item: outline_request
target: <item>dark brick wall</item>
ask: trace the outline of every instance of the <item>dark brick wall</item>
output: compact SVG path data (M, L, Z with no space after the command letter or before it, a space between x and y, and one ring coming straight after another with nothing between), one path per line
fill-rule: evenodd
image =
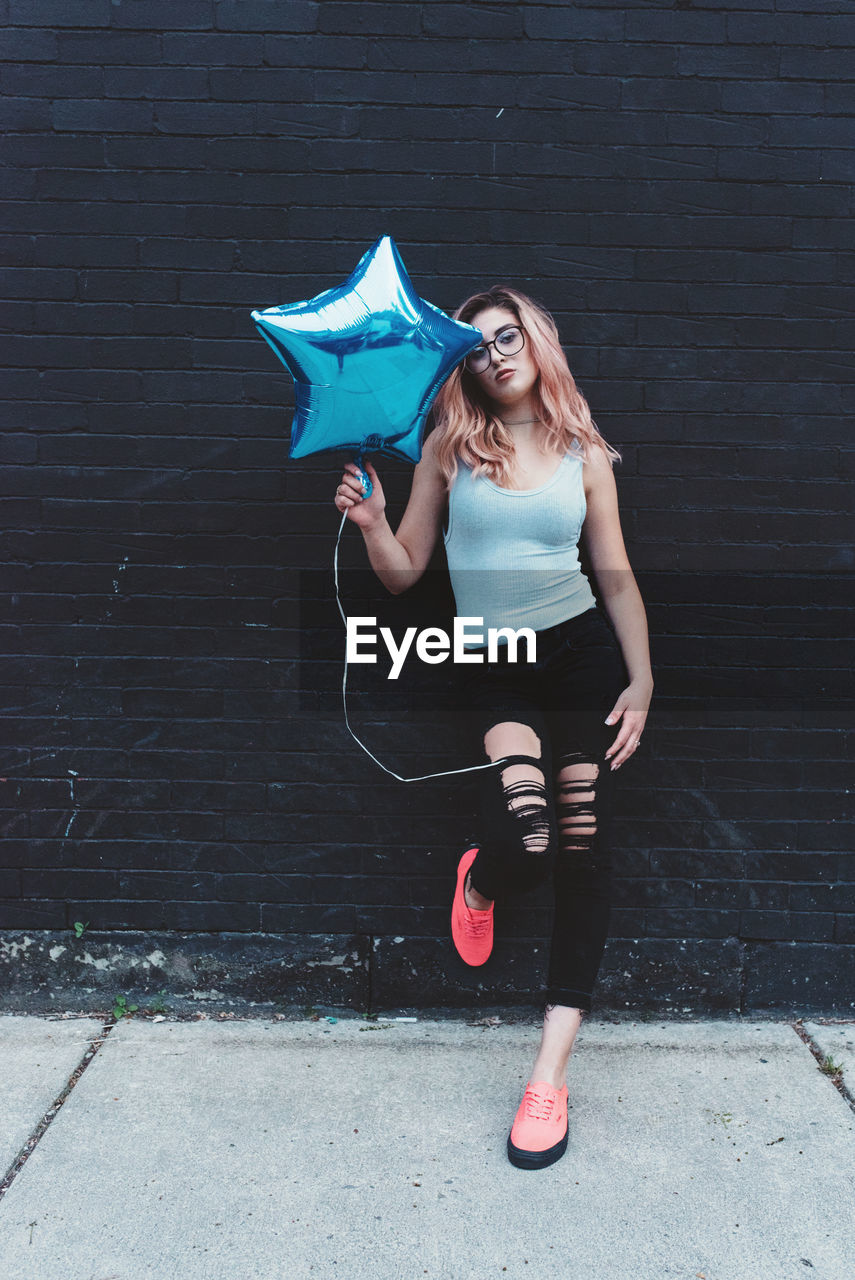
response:
M249 308L304 298L341 281L380 233L393 234L420 293L447 310L476 286L508 279L554 309L572 366L602 432L624 455L617 472L627 546L648 606L657 689L642 752L624 771L615 844L618 893L601 999L662 1005L707 989L711 1007L850 1008L855 909L851 836L844 809L853 708L846 608L851 581L846 517L852 464L853 14L847 0L728 0L724 3L312 3L308 0L3 0L2 136L4 293L2 479L3 546L3 832L0 919L6 955L27 936L66 937L74 920L90 922L86 936L211 934L307 936L365 950L369 998L418 1000L455 997L446 928L453 864L474 824L474 788L465 778L402 785L381 772L348 737L337 692L340 647L307 644L310 623L330 622L337 461L287 461L290 383L250 324ZM372 686L364 668L353 676L352 723L386 764L406 775L468 763L452 707ZM507 911L502 928L524 957L545 929L546 895ZM394 519L404 509L411 468L380 460ZM501 958L471 986L476 995L515 994ZM345 588L365 559L358 533L346 528L342 548Z

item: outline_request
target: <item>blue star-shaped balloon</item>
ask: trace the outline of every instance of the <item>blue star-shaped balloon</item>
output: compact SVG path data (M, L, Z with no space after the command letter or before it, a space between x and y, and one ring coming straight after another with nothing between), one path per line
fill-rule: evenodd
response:
M385 235L364 255L346 282L309 300L251 312L255 324L295 380L295 414L291 431L290 458L339 449L355 451L358 463L366 452L384 452L415 463L419 461L426 418L434 397L456 364L483 339L479 329L453 320L416 294L392 237Z

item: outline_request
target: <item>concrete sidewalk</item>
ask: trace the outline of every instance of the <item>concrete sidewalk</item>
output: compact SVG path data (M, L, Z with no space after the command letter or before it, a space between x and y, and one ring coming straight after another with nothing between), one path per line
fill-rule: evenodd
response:
M536 1019L487 1026L458 1020L183 1021L123 1020L106 1033L99 1019L0 1016L4 1086L0 1106L3 1170L18 1167L0 1202L0 1272L5 1280L291 1280L370 1277L374 1280L575 1280L843 1280L855 1266L854 1112L791 1023L762 1021L636 1022L585 1021L570 1065L570 1139L566 1156L544 1171L520 1171L508 1163L504 1144L540 1037ZM805 1025L819 1050L845 1063L844 1084L855 1085L854 1024ZM72 1077L75 1081L46 1127L41 1123ZM19 1156L33 1135L38 1138L24 1163Z

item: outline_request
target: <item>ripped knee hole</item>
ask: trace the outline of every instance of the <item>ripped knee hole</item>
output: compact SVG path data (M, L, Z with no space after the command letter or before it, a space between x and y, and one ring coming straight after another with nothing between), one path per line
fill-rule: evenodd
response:
M596 815L596 798L599 764L595 758L581 753L574 753L561 758L565 762L559 770L556 787L557 792L556 805L561 846L566 851L574 853L592 853L597 830Z
M540 760L534 757L514 756L507 758L506 765L501 772L501 785L506 806L508 810L521 826L521 839L526 852L535 856L542 856L549 853L551 834L549 816L547 812L547 795L545 779Z

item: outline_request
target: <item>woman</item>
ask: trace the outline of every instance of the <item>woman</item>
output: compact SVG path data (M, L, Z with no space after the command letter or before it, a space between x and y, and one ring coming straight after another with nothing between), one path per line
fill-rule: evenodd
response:
M386 521L384 493L373 465L364 464L374 488L366 499L354 464L346 466L334 505L362 530L372 568L391 593L402 593L426 571L447 510L444 538L458 617L484 617L485 626L532 627L536 636L536 662L514 661L510 644L501 645L490 662L487 647L472 649L484 662L465 666L487 760L504 762L482 772L484 843L466 851L459 862L452 912L452 940L465 963L483 965L493 946L493 901L531 888L553 873L555 911L541 1043L508 1139L508 1158L519 1168L541 1168L560 1158L568 1145L566 1068L583 1014L588 1013L608 931L610 892L608 830L615 773L639 746L653 690L645 609L623 544L612 464L620 455L603 440L567 365L552 316L513 288L498 286L469 298L454 315L480 330L484 340L445 383L434 404L436 428L425 441L406 510L395 535ZM598 608L577 556L582 534L605 613Z

